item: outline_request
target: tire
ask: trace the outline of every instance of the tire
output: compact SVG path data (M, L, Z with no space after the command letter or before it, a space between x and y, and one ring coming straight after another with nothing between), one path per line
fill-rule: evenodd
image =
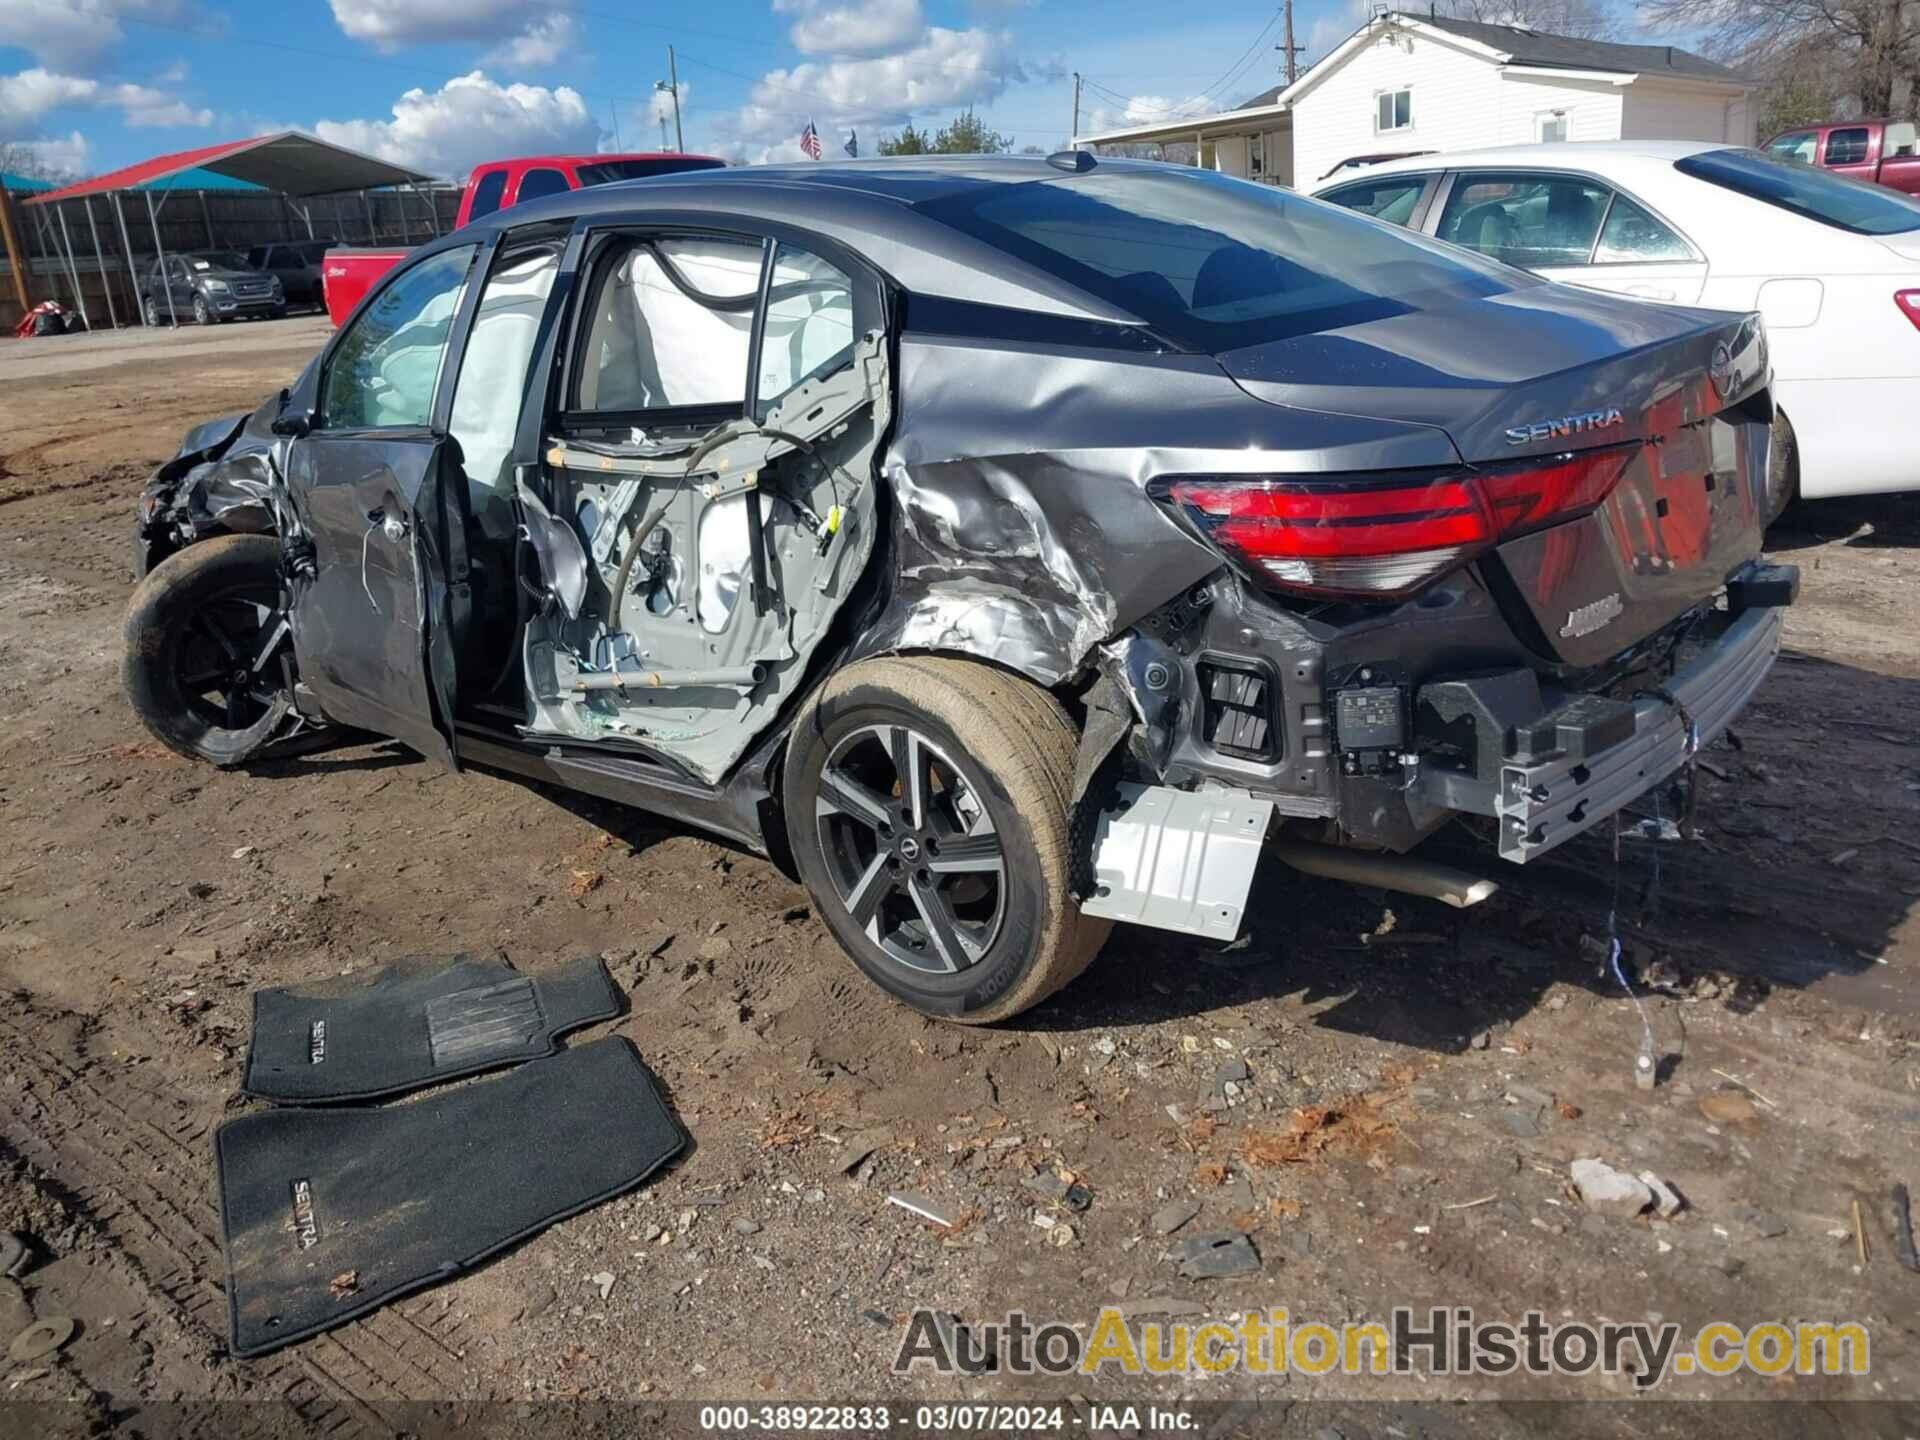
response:
M1792 425L1784 413L1776 412L1770 436L1767 479L1766 510L1763 516L1764 525L1770 528L1799 496L1800 471L1797 441Z
M276 626L283 602L279 540L271 535L230 535L196 544L171 556L154 568L133 592L124 629L123 684L127 700L151 733L176 753L225 768L241 764L279 735L293 709L279 662L284 635L256 684L236 687L231 678L248 657L265 648L264 636ZM195 687L202 674L211 672L209 683Z
M143 315L146 325L151 328L159 328L162 323L160 316L160 311L157 300L150 296L145 299L143 306Z
M866 977L925 1015L958 1023L983 1024L1004 1020L1038 1003L1073 980L1100 950L1112 923L1083 915L1072 892L1071 776L1079 736L1054 698L1026 682L978 663L923 656L877 658L850 666L829 680L789 736L783 786L788 839L799 870L830 930ZM921 775L919 817L914 817L903 773ZM899 763L901 754L926 758L925 765ZM885 823L869 823L876 801Z
M193 314L196 325L207 326L217 323L204 297L196 294L193 304Z

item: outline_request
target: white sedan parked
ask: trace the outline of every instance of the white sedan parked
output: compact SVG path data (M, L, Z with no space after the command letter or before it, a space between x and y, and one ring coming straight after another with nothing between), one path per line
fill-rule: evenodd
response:
M1920 489L1920 203L1895 191L1710 142L1556 142L1418 157L1331 179L1316 196L1418 230L1562 282L1673 304L1761 312L1767 328L1776 378L1775 513L1797 492L1808 498Z

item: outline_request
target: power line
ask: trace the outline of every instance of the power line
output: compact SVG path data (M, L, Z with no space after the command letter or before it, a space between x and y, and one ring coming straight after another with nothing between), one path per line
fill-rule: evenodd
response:
M1276 11L1245 51L1228 70L1193 98L1218 98L1216 93L1236 81L1261 51L1262 46L1281 18L1282 12ZM1116 102L1135 108L1138 97L1122 94L1095 80L1087 76L1087 84ZM1139 113L1150 115L1159 114L1175 118L1180 117L1187 106L1178 103L1172 106L1137 106Z

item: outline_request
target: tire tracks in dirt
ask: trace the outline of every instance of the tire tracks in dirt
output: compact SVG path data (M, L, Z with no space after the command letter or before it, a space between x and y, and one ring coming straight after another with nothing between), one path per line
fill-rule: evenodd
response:
M125 1070L85 1057L85 1038L91 1023L82 1015L45 1008L17 991L0 1011L0 1086L7 1108L6 1140L17 1152L57 1180L115 1246L156 1304L202 1345L209 1359L225 1360L227 1308L217 1209L211 1181L213 1116L176 1096L139 1086ZM243 1398L282 1400L321 1432L352 1422L380 1433L402 1434L412 1428L396 1406L472 1393L478 1388L465 1362L464 1319L431 1295L400 1304L294 1348L258 1360L226 1361Z

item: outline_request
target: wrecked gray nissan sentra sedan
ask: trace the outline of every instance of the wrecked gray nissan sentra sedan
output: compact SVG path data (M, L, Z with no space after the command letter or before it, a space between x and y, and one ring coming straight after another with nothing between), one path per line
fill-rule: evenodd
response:
M1649 306L1551 284L1335 207L1194 170L1071 154L1042 159L905 160L712 171L602 187L519 207L421 248L385 280L292 387L254 413L197 429L140 500L141 584L127 625L127 692L152 731L181 752L232 765L334 727L388 735L446 763L516 772L680 818L790 864L862 971L923 1012L969 1022L1010 1017L1070 980L1120 919L1231 940L1268 839L1295 866L1435 892L1453 883L1402 855L1450 818L1479 816L1500 856L1522 863L1594 825L1675 773L1737 713L1769 671L1796 573L1759 562L1771 402L1765 337L1755 317Z

